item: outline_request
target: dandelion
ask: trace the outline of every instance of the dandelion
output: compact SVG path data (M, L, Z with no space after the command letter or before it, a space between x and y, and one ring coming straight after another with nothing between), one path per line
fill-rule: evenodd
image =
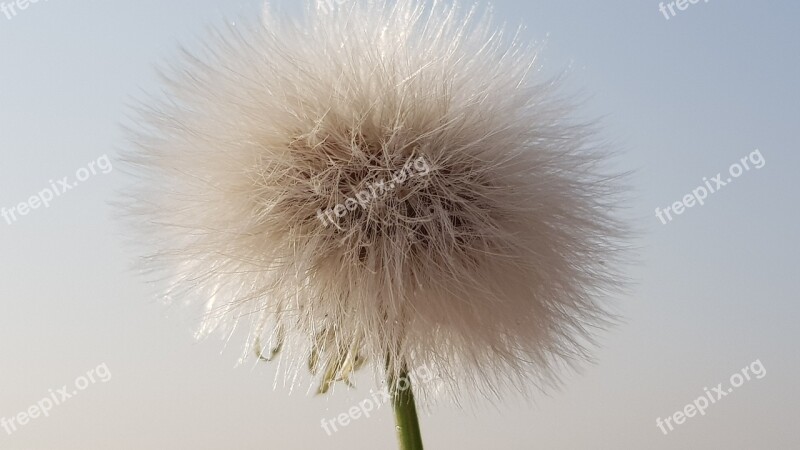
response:
M365 366L392 385L415 367L434 367L441 382L392 391L402 448L422 448L413 396L429 404L442 397L458 401L464 397L497 400L512 390L526 394L557 386L562 369L588 359L595 332L613 321L605 299L621 287L617 270L625 229L616 217L620 178L604 169L607 156L595 143L593 127L573 120L574 108L558 94L559 79L541 79L536 58L541 49L494 25L490 12L422 0L399 0L393 3L352 0L322 14L309 1L305 16L282 21L269 7L261 23L213 33L202 52L186 52L165 73L165 97L149 101L135 120L134 148L126 157L137 182L126 199L126 210L141 232L139 240L156 249L147 259L151 269L169 278L168 297L201 304L206 308L201 332L230 331L242 322L250 331L247 349L267 360L280 359L280 373L292 384L305 369L318 377L320 394Z

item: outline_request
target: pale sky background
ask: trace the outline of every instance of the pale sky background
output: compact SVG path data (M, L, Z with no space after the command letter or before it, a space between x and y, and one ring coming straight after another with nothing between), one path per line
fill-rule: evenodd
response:
M800 4L790 0L762 2L740 0L700 2L666 21L655 1L562 1L496 0L497 19L528 26L524 36L535 41L549 36L544 60L547 72L570 68L569 86L590 96L585 113L604 117L605 135L625 151L620 167L638 170L632 181L636 191L629 210L642 230L640 261L628 273L638 284L619 302L627 323L604 335L596 364L568 377L566 387L530 404L514 399L497 406L439 407L421 417L426 449L593 449L753 449L788 450L800 448L800 402L798 234L798 120L800 116L800 38L797 25ZM357 420L329 438L319 421L339 414L367 396L371 386L365 379L355 391L338 390L329 400L273 387L273 366L236 363L241 351L216 339L194 342L195 317L177 306L165 306L130 268L134 254L120 242L123 230L111 216L110 202L126 180L116 165L112 173L97 175L10 226L0 217L0 417L10 418L91 369L105 363L113 378L92 386L10 435L0 428L0 450L160 449L396 449L391 410L386 406L375 417ZM154 66L172 56L179 44L196 45L209 26L259 14L260 0L156 0L120 1L53 0L34 3L11 20L0 18L0 207L11 207L107 153L112 163L125 142L119 125L125 119L127 101L157 88ZM666 207L758 147L767 162L664 226L654 217L655 206ZM765 366L768 375L748 382L665 436L656 426L656 418L668 416L757 359Z

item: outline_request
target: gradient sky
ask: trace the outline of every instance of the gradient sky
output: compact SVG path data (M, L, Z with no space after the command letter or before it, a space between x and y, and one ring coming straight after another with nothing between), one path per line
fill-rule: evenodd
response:
M628 211L642 231L639 260L628 272L636 286L618 302L627 322L603 336L596 364L568 377L566 387L530 403L512 399L500 405L440 406L421 417L428 449L754 449L787 450L800 448L800 389L798 275L798 189L793 183L800 168L797 127L800 116L800 38L797 31L800 3L789 1L713 1L694 4L667 21L654 1L566 1L496 0L497 20L526 24L526 38L549 41L543 56L547 73L568 69L570 90L587 95L586 116L603 117L604 135L624 152L617 164L635 172L633 199ZM95 384L9 436L0 427L0 450L158 449L395 449L392 418L387 407L371 418L358 420L329 438L319 425L322 417L333 417L367 396L372 385L364 378L356 391L340 390L327 399L273 387L274 366L249 362L238 366L239 342L193 341L196 317L178 305L165 305L131 268L133 255L108 203L127 181L116 165L111 173L97 175L10 226L0 217L0 357L0 417L9 418L104 363L113 377ZM0 14L0 205L9 208L105 154L112 162L125 143L121 128L130 100L157 89L154 67L174 56L178 44L196 45L210 26L260 13L258 0L87 1L41 0L10 19ZM757 148L767 161L664 226L655 218L655 207L666 207ZM656 417L667 417L757 359L768 375L748 382L665 436L656 426Z

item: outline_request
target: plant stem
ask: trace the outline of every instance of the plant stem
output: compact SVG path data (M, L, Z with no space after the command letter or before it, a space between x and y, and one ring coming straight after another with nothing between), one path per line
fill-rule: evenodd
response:
M423 450L423 446L411 381L406 369L402 369L397 380L390 378L389 387L391 391L393 408L394 410L397 434L401 450Z

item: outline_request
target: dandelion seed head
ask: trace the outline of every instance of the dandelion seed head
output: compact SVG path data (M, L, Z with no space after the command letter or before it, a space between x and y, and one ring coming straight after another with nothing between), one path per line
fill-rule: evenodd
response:
M441 392L495 397L510 388L522 392L556 385L561 368L588 359L593 335L612 321L606 299L622 286L617 270L625 229L617 218L620 178L603 170L607 155L596 146L593 127L573 120L575 109L558 91L560 79L541 79L537 58L541 48L496 25L489 12L422 0L352 1L324 12L310 5L303 17L282 21L268 9L259 25L241 23L210 36L204 51L187 51L164 72L165 95L141 108L128 161L137 181L126 206L145 243L157 250L147 258L148 267L169 278L168 296L204 305L203 332L243 326L250 330L249 352L255 346L264 359L280 358L280 371L292 383L303 369L328 379L348 381L353 372L370 363L378 377L421 366L435 367L440 383L415 387L424 399Z

